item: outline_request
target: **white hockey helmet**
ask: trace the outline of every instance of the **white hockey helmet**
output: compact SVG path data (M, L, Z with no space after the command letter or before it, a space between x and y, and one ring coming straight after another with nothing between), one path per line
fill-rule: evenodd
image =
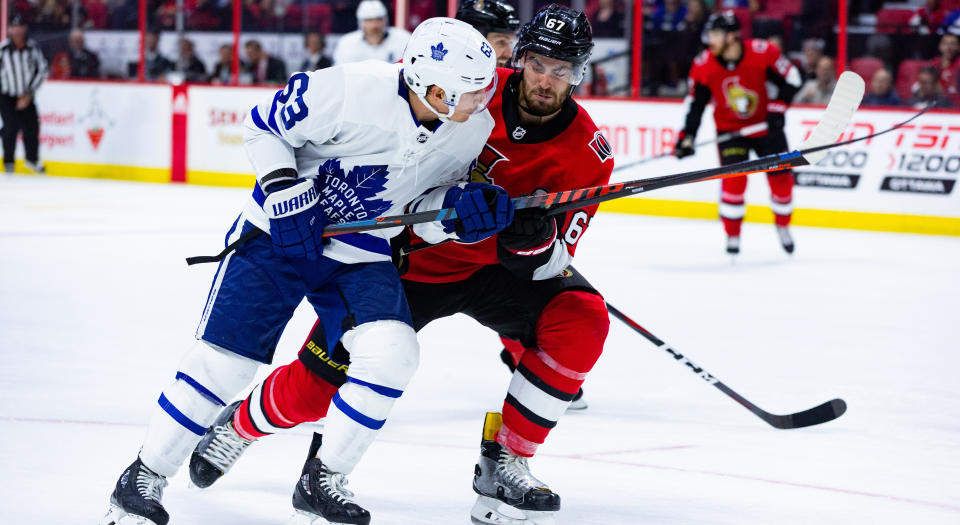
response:
M491 46L479 32L467 23L452 18L439 17L426 20L420 24L410 36L403 55L403 77L407 85L427 107L443 120L449 119L455 112L478 113L486 108L496 89L496 57ZM424 98L430 86L435 86L443 90L449 111L445 114L436 111Z
M379 0L364 0L359 3L356 13L356 16L359 21L378 18L387 18L388 14L387 10L383 3Z

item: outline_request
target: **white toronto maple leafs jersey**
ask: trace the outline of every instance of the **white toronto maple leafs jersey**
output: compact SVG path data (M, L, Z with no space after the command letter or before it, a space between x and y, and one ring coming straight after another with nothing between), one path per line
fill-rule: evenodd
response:
M481 151L494 125L492 117L484 110L463 123L444 122L432 132L418 122L407 99L408 91L401 78L401 64L368 61L292 75L285 88L253 108L245 120L244 147L258 179L251 198L244 209L245 218L269 234L269 221L261 206L265 197L260 185L264 176L282 168L294 168L301 178L317 178L321 198L318 204L333 223L338 223L404 213L406 205L432 188L451 185L467 179L469 169ZM399 227L367 233L358 233L335 236L324 249L324 255L341 262L352 263L390 260L389 238L402 231ZM435 240L443 236L440 223L425 226L437 229ZM441 188L431 192L430 196L446 191Z

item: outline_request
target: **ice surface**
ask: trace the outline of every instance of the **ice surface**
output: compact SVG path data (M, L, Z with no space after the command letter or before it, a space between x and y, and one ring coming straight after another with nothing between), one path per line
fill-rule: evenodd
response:
M957 238L796 228L797 253L791 258L781 251L772 226L745 224L741 258L733 265L723 251L722 227L713 222L600 214L581 243L576 264L615 305L757 405L777 414L798 411L839 396L849 402L849 413L832 423L800 430L774 430L613 319L605 353L584 386L590 409L564 417L532 463L533 472L563 496L560 524L956 524L960 523L960 321L960 242ZM136 455L150 411L190 343L215 266L186 267L184 256L215 253L248 192L239 190L4 175L0 189L0 523L89 524L101 517L117 476ZM466 524L474 497L470 487L484 411L499 410L509 380L494 334L460 316L434 323L421 333L422 367L382 433L349 481L379 524ZM188 490L186 471L173 478L164 498L175 524L283 524L290 513L290 496L308 444L310 429L299 429L255 444L228 476L208 491ZM313 318L302 307L281 341L276 363L292 360Z

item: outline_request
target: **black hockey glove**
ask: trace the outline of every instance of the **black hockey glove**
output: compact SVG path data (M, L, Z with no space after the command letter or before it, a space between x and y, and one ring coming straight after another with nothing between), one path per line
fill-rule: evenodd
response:
M768 131L778 131L782 133L782 131L785 125L785 115L782 113L768 112L766 121L768 126Z
M499 244L508 250L517 253L531 250L547 245L556 237L557 231L556 220L551 216L547 216L547 210L540 208L527 208L516 211L513 221L498 234Z
M685 157L694 155L695 151L694 146L694 137L688 136L682 131L678 135L678 139L674 150L674 154L679 160Z

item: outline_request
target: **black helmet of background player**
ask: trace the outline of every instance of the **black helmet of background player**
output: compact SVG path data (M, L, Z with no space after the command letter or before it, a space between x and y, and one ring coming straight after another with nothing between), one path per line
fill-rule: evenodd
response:
M515 10L511 5L501 0L464 0L461 4L455 18L470 24L488 40L496 53L498 66L505 67L509 64L512 53L513 45L520 22L516 15Z
M567 95L582 81L593 48L592 31L589 21L583 12L552 3L535 14L532 20L520 29L518 41L514 54L513 65L519 69L531 69L539 75L552 77L568 84Z
M703 34L703 41L708 47L714 56L720 56L735 42L739 41L740 37L740 25L739 21L732 10L727 10L712 14L708 19L704 27Z

